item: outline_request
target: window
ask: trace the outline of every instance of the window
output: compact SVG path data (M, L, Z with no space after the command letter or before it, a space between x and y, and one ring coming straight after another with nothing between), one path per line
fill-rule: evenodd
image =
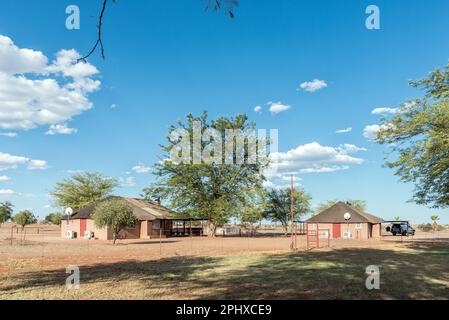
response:
M357 223L356 225L356 229L361 230L362 228L362 223Z
M315 224L309 224L309 230L316 230L317 229L317 225Z
M329 236L329 232L327 230L323 230L319 232L319 237L322 238L328 238Z
M159 230L160 228L160 220L154 220L152 223L152 229L155 230Z

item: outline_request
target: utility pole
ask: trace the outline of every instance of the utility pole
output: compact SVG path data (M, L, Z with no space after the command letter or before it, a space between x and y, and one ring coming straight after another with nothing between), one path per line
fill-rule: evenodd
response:
M292 174L291 179L291 248L292 250L296 250L297 248L297 242L296 229L294 221L294 178Z

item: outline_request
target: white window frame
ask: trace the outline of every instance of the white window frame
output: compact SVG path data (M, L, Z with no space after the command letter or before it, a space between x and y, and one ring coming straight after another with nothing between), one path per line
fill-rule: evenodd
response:
M363 228L363 224L361 223L357 223L355 227L355 229L360 230L364 229Z

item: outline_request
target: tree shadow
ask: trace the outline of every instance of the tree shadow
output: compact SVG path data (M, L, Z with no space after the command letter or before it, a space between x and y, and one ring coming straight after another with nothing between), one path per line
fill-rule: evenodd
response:
M265 255L264 259L250 265L245 269L236 274L231 272L222 276L220 293L203 295L200 299L355 299L449 299L449 253L448 240L435 242L422 241L414 241L405 248L412 250L397 250L366 248L353 248L306 252L277 255ZM368 290L365 284L367 277L366 268L371 265L377 265L380 270L380 290Z
M127 286L128 290L140 290L147 291L148 295L142 294L143 298L158 299L210 299L214 300L247 299L449 299L449 244L447 240L429 241L408 242L402 249L368 248L354 248L332 249L303 252L275 254L260 253L210 257L179 256L150 261L138 261L134 260L81 267L81 286L92 286L107 293L112 282L118 290L117 298L126 299L131 298L119 289ZM14 275L13 281L2 285L0 280L0 295L12 295L21 290L44 290L50 288L64 288L67 275L63 269L53 271L31 272ZM380 270L380 290L368 290L365 285L366 277L366 268L371 265L377 265ZM92 296L99 299L101 294Z

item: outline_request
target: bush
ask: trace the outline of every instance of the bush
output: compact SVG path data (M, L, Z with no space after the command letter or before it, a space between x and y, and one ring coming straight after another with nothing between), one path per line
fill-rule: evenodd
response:
M114 199L115 200L110 200L100 203L96 208L92 216L95 224L98 228L109 228L113 230L113 243L115 244L117 238L121 230L127 227L134 227L138 222L137 216L136 218L131 207L126 201Z

